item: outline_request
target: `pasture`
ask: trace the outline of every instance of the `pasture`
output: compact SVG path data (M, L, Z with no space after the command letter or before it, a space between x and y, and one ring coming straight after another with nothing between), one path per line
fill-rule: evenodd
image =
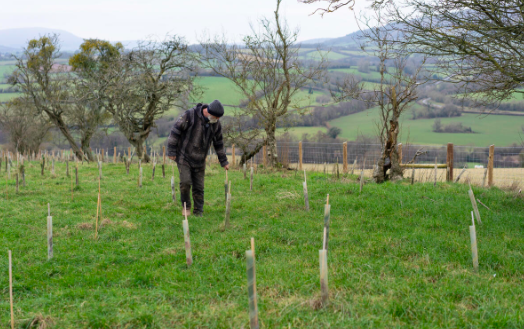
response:
M434 123L435 119L423 119L411 120L411 116L408 111L401 119L401 134L399 142L407 143L409 138L410 143L433 145L442 145L448 143L453 143L456 145L467 145L487 147L492 144L499 146L508 146L514 143L521 143L523 135L524 117L513 116L465 114L459 117L447 118L441 118L442 125L461 122L463 125L471 127L475 133L438 133L432 132L432 127ZM378 119L378 108L373 108L368 110L336 119L329 122L332 126L339 127L342 131L340 137L350 140L355 140L359 135L370 136L376 136L376 122ZM416 108L420 105L413 105Z
M522 261L524 246L522 216L524 200L502 190L474 188L475 195L492 210L480 208L483 224L477 226L480 269L476 274L472 268L469 232L471 206L465 185L441 183L435 187L430 183L406 183L366 184L360 194L357 176L345 175L339 179L324 173L307 173L311 211L305 211L302 190L303 173L290 171L268 172L259 167L252 192L241 171L230 171L232 201L231 228L224 230L224 170L211 163L206 171L206 200L204 217L189 217L194 265L186 266L180 204L171 202L170 176L174 173L178 184L177 170L168 164L166 178L162 178L159 164L153 181L151 165L144 165L143 188L137 188L138 165L133 163L127 176L123 164L104 164L101 183L102 217L98 240L94 239L98 183L97 164L79 164L80 186L75 188L73 201L71 195L71 178L66 177L64 163L56 164L56 175L51 175L48 166L42 178L39 162L26 163L27 186L15 195L13 172L10 180L2 165L1 178L5 185L0 200L1 237L0 280L2 291L0 322L6 328L9 322L7 250L13 251L14 311L16 328L44 326L51 328L249 328L245 250L250 250L250 237L255 238L258 304L261 328L338 328L361 327L385 328L492 327L518 328L523 326ZM322 238L324 205L330 194L331 216L328 263L330 300L328 306L320 307L319 260ZM54 257L48 261L46 246L46 219L49 202L54 225Z

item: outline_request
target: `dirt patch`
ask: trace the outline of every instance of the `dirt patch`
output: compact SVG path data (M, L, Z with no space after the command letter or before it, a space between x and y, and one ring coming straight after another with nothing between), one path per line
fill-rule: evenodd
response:
M80 223L76 225L77 228L81 230L89 230L93 229L93 224L89 223Z
M124 227L128 229L137 229L137 228L136 224L129 222L125 220L120 224Z

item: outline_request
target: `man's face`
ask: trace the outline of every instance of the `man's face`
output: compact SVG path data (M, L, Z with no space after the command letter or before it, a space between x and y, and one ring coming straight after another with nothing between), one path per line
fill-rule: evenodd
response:
M204 109L204 114L210 121L210 123L214 123L219 122L217 121L221 118L217 117L216 117L208 113L207 108Z

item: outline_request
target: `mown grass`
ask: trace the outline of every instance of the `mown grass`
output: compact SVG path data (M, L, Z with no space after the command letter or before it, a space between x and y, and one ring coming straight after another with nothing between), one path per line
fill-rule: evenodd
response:
M470 114L466 113L459 117L447 118L440 118L442 125L446 125L450 123L461 123L465 126L471 127L475 133L436 133L431 130L436 119L423 119L411 120L411 113L407 112L401 119L401 132L400 141L406 143L409 136L409 142L419 144L442 145L448 143L453 143L457 145L470 145L482 147L486 147L492 144L499 146L508 146L514 143L520 144L522 136L522 126L524 126L524 117L497 115L484 115ZM376 122L379 118L378 113L378 108L373 108L368 110L336 119L329 122L332 126L339 127L342 131L340 137L350 140L355 140L359 135L372 136L376 136ZM421 106L417 104L412 107L419 109Z
M241 172L231 171L233 206L230 229L222 231L224 208L223 170L214 166L207 169L205 217L189 217L194 261L192 268L186 266L179 204L172 204L168 175L164 180L158 166L155 181L150 181L151 167L145 165L143 189L137 189L137 165L133 163L129 177L122 165L104 164L102 181L103 219L98 242L93 239L98 185L96 164L80 166L80 185L71 201L70 179L64 176L64 164L57 164L55 178L48 171L41 178L38 163L27 164L27 186L14 196L14 179L8 181L9 198L0 197L1 253L0 259L2 296L0 303L0 324L8 328L9 316L7 249L13 250L14 299L16 328L27 328L31 320L45 321L52 328L248 328L248 303L244 254L250 248L249 237L255 237L260 320L262 328L338 328L361 327L388 328L518 328L523 326L522 262L524 250L523 200L497 189L487 190L475 189L475 194L492 210L480 209L484 225L477 227L480 265L479 274L472 272L469 241L470 203L464 185L440 184L435 188L430 184L409 185L405 182L366 185L361 195L354 176L336 180L322 173L308 175L311 211L306 213L303 206L301 176L290 171L256 175L253 193ZM318 309L319 277L318 251L321 247L325 196L329 193L332 207L329 249L329 283L331 299L329 306ZM47 202L51 204L54 227L54 258L47 262L46 241Z

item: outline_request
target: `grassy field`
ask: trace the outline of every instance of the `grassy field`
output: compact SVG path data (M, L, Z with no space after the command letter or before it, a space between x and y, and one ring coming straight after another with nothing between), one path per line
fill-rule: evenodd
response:
M17 97L22 96L22 93L0 93L0 102L5 102Z
M507 146L513 143L520 143L522 134L522 126L524 126L524 117L495 115L489 116L481 116L474 114L464 114L460 117L448 118L441 118L442 126L452 122L461 122L466 126L470 126L475 133L466 134L438 133L432 132L432 127L434 123L434 119L426 119L410 120L410 113L406 113L403 119L401 119L401 141L406 143L409 135L409 142L414 143L434 145L441 145L449 142L459 145L487 146L494 144L497 146ZM342 130L341 137L351 140L355 140L359 135L372 136L376 136L376 128L375 123L378 119L378 109L374 108L369 110L330 121L330 124L339 128Z
M242 172L231 172L233 202L230 229L222 231L224 209L223 170L214 166L207 169L205 217L189 219L194 263L189 269L186 265L179 203L172 203L168 178L162 179L158 167L155 181L145 178L142 189L137 188L137 169L134 163L128 177L122 165L104 164L102 184L103 218L98 240L93 240L98 186L96 165L80 166L80 185L71 201L70 180L64 175L65 165L57 163L55 178L46 170L45 178L40 177L38 163L27 164L27 187L15 196L13 179L8 181L9 199L0 196L2 231L0 242L3 254L0 258L2 292L0 322L6 328L9 323L7 250L13 250L14 301L16 328L28 328L32 320L49 328L248 328L248 316L245 253L250 247L249 238L255 237L257 261L257 287L261 328L443 328L519 328L524 326L521 264L524 251L521 216L524 209L522 200L497 189L475 189L476 196L492 209L480 209L484 225L477 226L480 269L479 274L472 271L469 241L470 204L465 185L440 184L436 189L430 184L389 183L381 185L367 184L361 195L354 176L338 181L319 173L308 175L311 211L304 211L301 177L288 172L255 175L254 191L249 193L249 181L242 179ZM330 305L319 309L319 276L318 251L321 247L325 198L329 192L331 207L329 270ZM54 227L54 258L48 262L46 251L46 228L47 202L51 205ZM150 177L152 168L146 165L144 175Z
M310 136L311 137L315 135L320 131L324 133L327 133L327 128L325 127L319 126L317 127L296 127L290 128L286 130L283 128L277 128L277 135L280 135L285 133L286 131L291 135L297 138L301 138L304 134L309 134Z

